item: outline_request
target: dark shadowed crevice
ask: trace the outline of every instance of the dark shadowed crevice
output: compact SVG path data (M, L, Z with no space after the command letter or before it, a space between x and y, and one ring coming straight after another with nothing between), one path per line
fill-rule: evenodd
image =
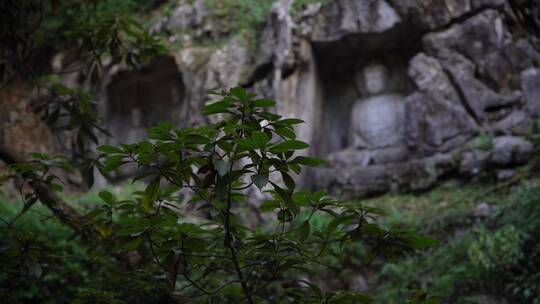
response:
M477 125L481 126L481 122L479 118L476 114L473 109L469 104L465 95L463 91L457 82L453 74L445 69L443 69L444 73L445 73L456 92L462 105L466 111L474 120Z
M272 62L267 62L257 66L247 81L241 86L246 87L251 87L256 83L267 77L270 74L274 67Z
M484 11L492 9L504 13L504 6L491 5L483 5L476 8L460 16L453 18L447 23L433 29L426 29L423 34L445 31L457 24L460 24L474 16L479 14Z
M183 110L182 109L185 90L181 75L175 61L172 56L161 56L137 71L126 71L116 74L107 88L107 100L104 114L106 126L114 137L108 140L114 143L127 143L137 141L145 138L147 129L163 121L167 121L177 125L181 124Z

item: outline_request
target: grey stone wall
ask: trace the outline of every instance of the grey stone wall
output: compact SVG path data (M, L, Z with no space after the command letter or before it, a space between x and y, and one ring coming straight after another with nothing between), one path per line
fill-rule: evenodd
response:
M524 163L533 149L526 137L532 125L540 115L540 63L539 22L533 8L512 5L507 0L336 0L324 5L312 4L299 11L292 11L292 0L280 0L275 3L264 28L256 40L241 33L215 48L188 44L172 54L185 87L177 120L192 126L209 121L199 113L208 99L206 90L240 85L279 102L275 111L286 117L299 117L307 122L297 129L299 138L312 144L312 148L304 153L331 159L328 167L310 171L301 177L305 186L322 187L355 195L364 195L394 190L421 190L429 188L440 179L452 174L465 178L475 178L488 173L504 178L510 175L496 173ZM401 138L398 146L373 145L362 148L351 144L354 131L351 125L359 124L364 132L378 132L352 114L354 106L368 100L390 100L398 103L396 107L375 105L357 107L384 117L364 119L381 128L394 128ZM188 27L196 35L214 27L205 17L204 1L197 1L192 5L183 2L172 15L160 21L153 30L173 33L171 40ZM383 91L375 93L368 91L363 83L371 79L357 79L363 69L375 61L387 68ZM385 115L397 118L384 122Z

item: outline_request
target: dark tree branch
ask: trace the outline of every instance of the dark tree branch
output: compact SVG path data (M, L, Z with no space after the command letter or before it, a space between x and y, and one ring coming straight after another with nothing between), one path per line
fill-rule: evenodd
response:
M76 209L66 202L57 194L39 181L30 183L30 185L42 203L49 208L56 217L65 225L69 227L85 238L96 239L99 235L97 229L91 225L89 220L85 216L80 214ZM0 143L0 159L4 161L7 165L11 165L24 162L24 159L21 154L10 150L6 145Z
M130 260L128 256L122 255L114 252L111 248L112 242L101 237L99 231L89 219L64 200L56 193L41 182L36 181L29 183L41 203L46 206L61 223L73 230L84 239L95 241L103 246L108 253L113 257L124 264L128 268L132 268ZM17 153L8 148L5 144L0 142L0 160L4 161L7 165L13 165L19 163L23 163L25 160L21 153Z

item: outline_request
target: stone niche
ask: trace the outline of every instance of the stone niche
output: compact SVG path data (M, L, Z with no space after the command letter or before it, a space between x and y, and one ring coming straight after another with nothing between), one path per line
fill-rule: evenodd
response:
M314 150L310 153L328 159L329 166L311 171L311 186L351 196L361 196L394 191L423 191L436 184L438 180L451 176L475 179L505 179L506 170L526 162L532 150L532 144L525 139L534 119L538 118L536 93L531 83L539 83L540 56L530 39L514 36L509 25L505 21L505 11L477 5L468 8L468 13L443 26L427 26L424 14L408 14L416 9L400 7L405 4L399 0L391 2L401 14L393 23L378 25L373 20L385 21L393 18L372 18L368 16L393 16L391 7L384 1L347 1L343 0L322 8L312 23L311 43L322 89L319 120L315 125ZM411 7L422 10L421 1Z
M319 156L326 158L339 158L339 152L352 150L375 149L379 144L369 140L355 139L355 133L364 129L361 122L355 120L365 119L364 125L375 125L379 123L382 133L393 133L385 129L385 122L380 120L403 119L403 108L405 104L405 97L414 90L414 85L407 74L408 62L421 48L420 35L407 26L403 25L383 33L348 35L336 41L316 42L312 43L322 91L321 113L318 133L324 135L324 140L320 140L316 145L314 153ZM385 146L383 138L371 138L372 141L379 142L381 146ZM387 117L374 117L378 113ZM361 130L354 130L356 124ZM401 128L395 132L405 132ZM340 155L347 158L352 155ZM394 109L393 102L398 106ZM369 133L374 130L364 130ZM377 133L370 136L377 137ZM386 102L390 98L392 102Z
M101 113L105 119L106 128L111 132L112 137L106 139L110 144L131 143L146 138L147 129L155 125L159 122L165 121L180 125L185 120L183 116L187 113L182 107L186 105L182 101L185 93L185 89L181 75L173 57L169 56L163 56L155 59L150 63L137 71L121 71L113 76L107 88L107 100L102 104Z

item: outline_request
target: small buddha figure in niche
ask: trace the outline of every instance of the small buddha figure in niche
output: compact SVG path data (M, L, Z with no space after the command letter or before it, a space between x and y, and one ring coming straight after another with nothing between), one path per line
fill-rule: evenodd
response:
M388 87L389 72L384 65L377 63L372 63L357 71L355 77L355 84L360 92L364 91L367 95L354 102L350 117L349 138L349 146L344 150L334 153L329 156L330 161L336 165L341 166L359 165L363 166L401 161L406 158L407 152L404 135L405 112L404 95L389 92Z

